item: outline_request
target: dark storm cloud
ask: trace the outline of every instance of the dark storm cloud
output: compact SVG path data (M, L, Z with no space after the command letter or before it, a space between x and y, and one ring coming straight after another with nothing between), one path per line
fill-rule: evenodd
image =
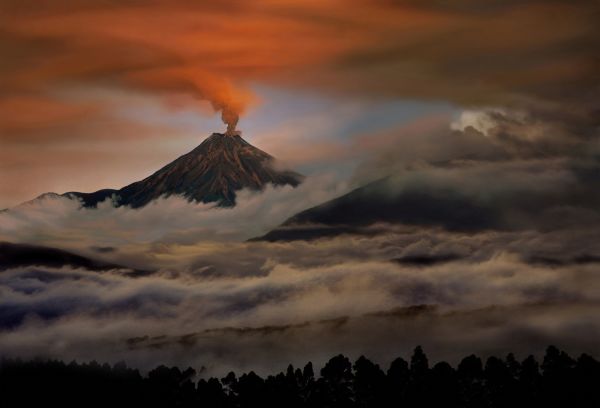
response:
M488 111L481 114L486 116L490 126L485 135L504 148L512 155L519 157L571 157L586 156L593 152L597 147L600 125L600 120L595 112L587 112L583 114L574 113L567 107L549 112L539 112L534 105L528 111L516 112Z
M116 251L117 249L117 248L109 246L92 246L90 249L100 253L111 253Z
M461 256L456 254L452 254L448 254L426 255L410 255L398 258L392 260L401 264L407 265L420 266L428 266L455 261L461 259Z

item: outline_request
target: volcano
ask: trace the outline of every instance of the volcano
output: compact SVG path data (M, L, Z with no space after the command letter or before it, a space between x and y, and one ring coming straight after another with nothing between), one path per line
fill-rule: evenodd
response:
M236 192L244 188L257 191L263 189L269 184L277 186L290 185L295 187L301 183L304 177L293 171L276 169L275 160L272 156L248 143L237 133L214 133L193 150L170 163L143 180L133 183L118 190L110 189L101 190L91 193L69 192L62 195L74 199L79 199L84 207L94 207L100 202L111 198L116 206L128 205L134 208L139 208L158 198L179 195L193 201L208 203L213 202L220 206L230 207L235 205Z

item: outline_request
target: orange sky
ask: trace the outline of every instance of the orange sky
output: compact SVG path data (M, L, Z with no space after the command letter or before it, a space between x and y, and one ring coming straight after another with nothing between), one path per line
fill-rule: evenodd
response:
M372 99L417 99L447 101L465 106L493 106L528 107L534 104L541 109L563 108L575 115L587 115L586 107L597 97L599 75L597 52L600 48L597 1L491 1L460 0L449 2L430 0L419 1L359 0L197 1L181 0L157 1L110 1L78 2L66 1L0 0L0 174L0 202L12 204L44 186L28 189L57 160L71 164L46 173L58 178L78 171L81 153L72 147L87 141L93 146L103 140L112 140L111 148L85 159L101 163L124 148L120 141L133 132L145 134L168 133L169 129L154 129L114 116L115 106L98 98L72 98L73 92L91 95L98 89L118 90L166 100L181 95L209 101L215 109L227 108L242 114L259 100L251 91L252 83L292 89L310 89L323 95ZM85 130L88 123L94 124L94 129Z

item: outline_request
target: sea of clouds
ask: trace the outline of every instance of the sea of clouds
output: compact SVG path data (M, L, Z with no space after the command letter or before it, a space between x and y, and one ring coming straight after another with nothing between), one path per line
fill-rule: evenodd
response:
M221 375L231 369L266 373L311 360L317 364L340 352L356 358L362 353L385 365L396 355L407 356L415 345L422 344L433 359L456 359L470 353L540 353L550 342L575 353L600 354L600 245L597 146L595 139L560 138L562 150L553 143L556 133L535 132L541 125L528 119L507 120L502 112L463 115L452 127L425 133L380 134L369 138L372 160L366 160L350 178L329 174L311 176L299 187L268 188L261 193L241 191L236 208L226 209L194 203L178 197L164 197L141 209L115 208L107 201L95 209L83 209L76 201L49 196L0 213L0 241L44 245L124 266L100 271L82 268L29 265L0 270L0 348L3 356L42 357L115 362L121 360L145 370L160 364L192 365L206 375ZM268 232L298 212L330 200L371 179L390 173L395 177L387 185L393 196L417 187L429 191L449 191L490 210L497 222L466 231L448 230L443 224L383 223L364 227L363 232L307 241L273 242L247 241ZM541 152L521 140L517 153L514 139L506 135L518 132L548 141ZM134 275L126 273L129 267L146 272ZM349 148L359 149L359 141Z

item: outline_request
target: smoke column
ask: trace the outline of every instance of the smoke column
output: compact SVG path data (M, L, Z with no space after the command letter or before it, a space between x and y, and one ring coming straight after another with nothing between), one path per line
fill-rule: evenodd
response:
M222 107L221 117L224 123L227 124L227 129L226 134L232 135L235 134L236 128L239 118L238 114L232 110L228 107Z

